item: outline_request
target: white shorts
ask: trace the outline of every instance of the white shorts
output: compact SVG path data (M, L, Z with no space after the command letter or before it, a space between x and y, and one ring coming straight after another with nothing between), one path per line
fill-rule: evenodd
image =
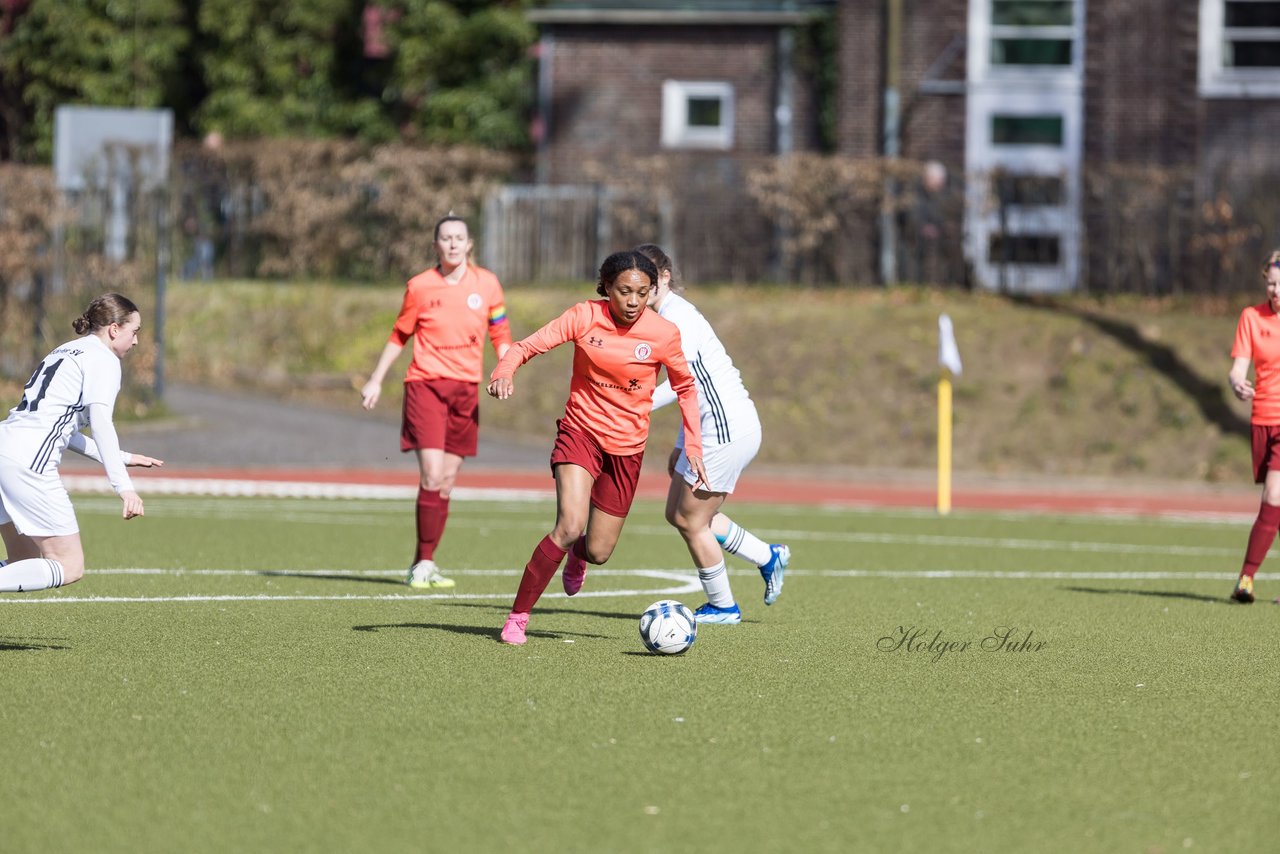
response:
M734 439L728 444L705 446L703 461L710 492L732 493L738 479L757 454L761 443L761 432L757 430ZM695 486L698 480L689 465L687 456L682 445L675 467L675 472L691 486Z
M79 530L71 500L57 472L50 474L37 474L25 466L0 458L0 524L12 522L19 533L28 536L58 536L76 534Z

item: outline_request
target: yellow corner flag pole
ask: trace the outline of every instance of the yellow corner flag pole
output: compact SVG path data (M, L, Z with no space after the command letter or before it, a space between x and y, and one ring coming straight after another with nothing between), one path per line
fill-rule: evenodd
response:
M949 370L943 368L938 385L938 466L937 509L940 516L949 514L951 507L952 396L952 388Z
M961 374L962 367L951 321L947 314L941 314L939 320L939 360L941 371L938 387L938 475L937 510L940 515L948 515L951 509L952 440L953 415L952 410L952 376Z

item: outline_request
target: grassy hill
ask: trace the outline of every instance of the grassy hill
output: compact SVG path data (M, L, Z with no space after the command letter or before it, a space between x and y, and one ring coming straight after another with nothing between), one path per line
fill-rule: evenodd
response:
M1248 407L1231 397L1225 379L1236 318L1250 297L1155 301L1132 298L1032 300L924 289L836 289L692 287L687 294L711 320L740 369L759 408L766 432L758 464L929 470L935 465L938 316L946 311L954 323L965 372L955 382L954 462L957 473L1118 476L1248 483ZM400 302L401 287L219 282L170 286L168 303L167 377L172 381L272 390L281 396L355 408L359 389L383 345ZM510 403L482 399L483 427L507 436L548 442L567 393L569 349L563 348L529 363L518 376L517 395ZM527 335L575 301L594 297L593 287L585 283L572 287L511 288L506 295L515 336ZM389 420L397 419L405 355L389 377L379 411ZM678 415L672 406L656 416L654 453L669 447ZM130 372L145 379L150 355L141 347Z

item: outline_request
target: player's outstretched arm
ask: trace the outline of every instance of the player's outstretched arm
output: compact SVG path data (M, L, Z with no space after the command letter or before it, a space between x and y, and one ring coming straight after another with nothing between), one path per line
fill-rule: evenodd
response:
M153 468L163 467L165 461L155 458L137 453L121 452L124 457L126 466L137 467Z
M390 368L405 346L389 340L368 380L361 389L362 405L366 410L372 410L376 405L380 397L381 387Z
M96 443L92 438L75 430L69 437L67 448L79 454L102 464L103 459ZM126 466L143 467L160 467L164 465L163 460L144 455L121 450L121 456Z

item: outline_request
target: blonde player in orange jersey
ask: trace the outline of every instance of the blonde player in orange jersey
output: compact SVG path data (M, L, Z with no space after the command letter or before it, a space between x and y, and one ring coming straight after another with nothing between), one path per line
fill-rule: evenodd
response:
M465 457L477 454L479 418L479 385L483 377L484 338L487 334L500 359L512 343L501 284L491 272L468 263L473 244L465 220L449 214L435 225L434 240L438 264L409 280L399 315L374 371L361 390L363 407L370 410L377 404L385 376L407 343L413 341L413 358L406 372L401 438L401 452L415 451L421 473L417 501L417 547L406 580L413 588L453 588L455 582L441 574L433 559L448 517L450 494Z
M1233 393L1242 401L1251 401L1251 434L1252 460L1255 483L1263 484L1260 508L1250 533L1240 576L1231 596L1233 600L1247 604L1255 600L1253 585L1254 575L1265 558L1280 529L1280 250L1272 252L1263 269L1267 301L1244 309L1240 316L1231 355L1233 359L1228 378ZM1250 361L1254 365L1255 380L1252 384L1247 377Z
M678 327L646 308L649 293L658 281L658 270L651 260L639 253L628 251L611 254L600 267L597 291L604 299L579 303L510 349L493 372L487 392L502 401L514 395L514 374L521 364L562 344L573 342L574 356L570 390L550 461L557 492L557 514L554 528L538 544L526 566L511 611L499 635L502 643L524 645L530 612L571 547L581 560L581 575L562 578L569 596L580 590L587 563L603 564L612 554L634 497L649 429L651 400L660 367L665 367L679 403L686 432L686 456L700 484L706 486L696 385L683 355Z

